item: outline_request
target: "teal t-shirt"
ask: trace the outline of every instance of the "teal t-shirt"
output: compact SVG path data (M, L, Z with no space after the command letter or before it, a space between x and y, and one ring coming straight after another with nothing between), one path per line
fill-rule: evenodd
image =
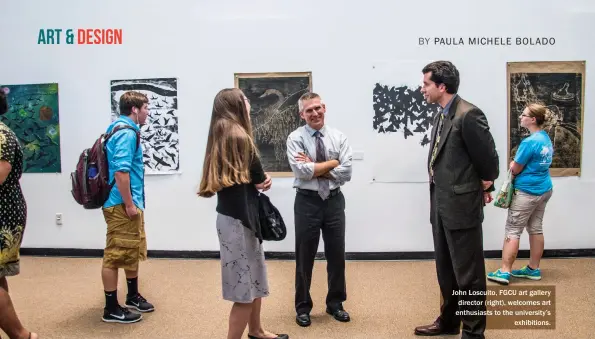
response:
M513 183L514 188L529 194L536 195L541 195L552 189L552 182L549 171L552 162L553 152L553 145L547 133L544 130L534 133L522 140L516 153L514 161L519 164L524 165L523 170L515 178Z

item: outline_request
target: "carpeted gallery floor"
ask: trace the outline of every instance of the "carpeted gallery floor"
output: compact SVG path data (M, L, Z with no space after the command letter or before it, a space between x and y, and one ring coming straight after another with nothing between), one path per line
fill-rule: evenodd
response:
M230 304L220 298L220 268L218 260L185 260L151 259L141 266L140 290L158 308L154 313L145 315L144 321L128 325L104 323L100 320L104 301L100 276L101 259L89 258L22 257L22 274L9 279L10 292L21 319L28 328L39 333L41 338L225 338ZM397 262L361 261L347 261L348 300L344 305L352 317L351 323L339 323L323 312L326 286L326 261L316 261L312 289L314 304L311 327L303 328L296 325L293 307L294 261L269 260L268 267L272 295L263 302L262 320L268 330L290 334L290 338L348 338L356 339L379 338L416 338L412 332L415 326L433 321L437 314L440 300L433 261L401 261ZM538 282L515 281L515 285L556 285L556 330L487 330L486 338L555 338L566 339L595 338L595 262L595 258L545 259L542 264L544 279ZM125 279L120 274L120 301L124 303ZM487 260L487 268L491 270L498 267L499 261ZM527 261L519 260L516 267Z

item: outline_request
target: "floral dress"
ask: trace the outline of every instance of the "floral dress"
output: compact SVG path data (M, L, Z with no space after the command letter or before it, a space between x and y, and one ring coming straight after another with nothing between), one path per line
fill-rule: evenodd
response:
M20 248L26 223L27 209L26 203L19 183L22 173L23 154L18 140L15 134L4 123L0 122L0 161L6 161L10 163L12 168L4 183L0 184L0 277L13 276L20 273Z

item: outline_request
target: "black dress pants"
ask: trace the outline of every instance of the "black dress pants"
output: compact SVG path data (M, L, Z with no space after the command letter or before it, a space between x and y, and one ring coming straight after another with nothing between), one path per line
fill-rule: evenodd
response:
M324 243L324 251L327 262L328 293L326 299L327 308L333 310L342 308L342 304L346 299L345 260L345 200L343 195L338 189L331 192L331 196L326 200L322 200L315 191L302 192L300 189L296 194L294 209L296 244L295 308L297 314L310 313L313 307L310 291L313 267L321 232Z
M486 273L483 249L482 229L481 220L477 220L477 224L471 227L462 229L451 229L445 223L443 218L438 211L433 186L431 190L432 213L434 213L434 221L432 227L435 253L437 276L443 300L438 321L446 328L450 329L460 327L461 320L463 324L461 339L474 338L485 338L484 333L486 326L486 298L484 294L486 290ZM454 295L461 290L462 295ZM476 305L479 301L480 305Z

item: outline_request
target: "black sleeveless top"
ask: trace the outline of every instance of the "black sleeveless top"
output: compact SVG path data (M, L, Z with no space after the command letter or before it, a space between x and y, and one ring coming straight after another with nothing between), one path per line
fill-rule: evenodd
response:
M255 157L251 165L250 171L251 183L231 186L223 189L217 193L217 204L216 211L224 215L240 220L244 226L254 232L256 237L262 242L262 237L258 213L259 209L258 204L258 191L254 185L259 184L265 181L266 177L259 158Z

